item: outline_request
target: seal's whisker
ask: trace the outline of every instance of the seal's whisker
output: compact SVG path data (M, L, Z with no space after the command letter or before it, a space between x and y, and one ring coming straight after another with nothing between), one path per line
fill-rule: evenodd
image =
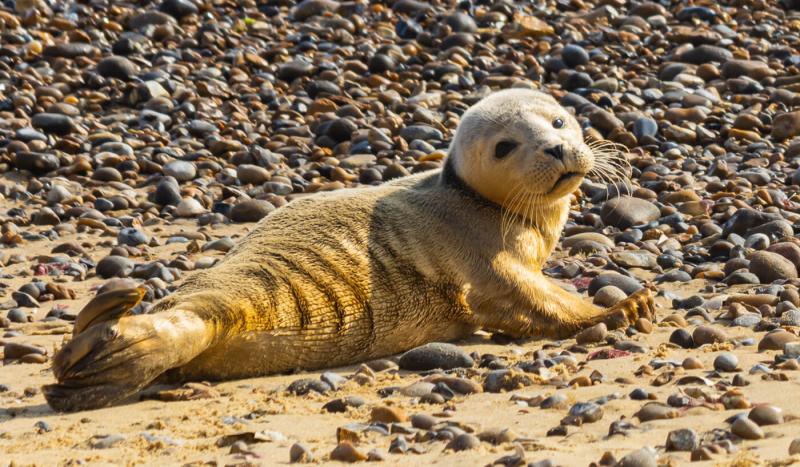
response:
M518 186L512 189L508 197L509 200L504 206L502 210L501 221L501 237L503 248L504 250L506 246L506 238L514 223L514 217L518 214L516 213L517 205L521 203L526 190L523 184L519 184Z
M589 174L599 174L601 173L608 176L611 180L619 181L627 184L628 179L625 172L619 167L607 164L598 164L595 169L591 170Z

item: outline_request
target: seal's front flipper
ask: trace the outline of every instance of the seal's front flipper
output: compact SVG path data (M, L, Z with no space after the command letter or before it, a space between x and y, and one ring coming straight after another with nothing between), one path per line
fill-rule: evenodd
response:
M46 400L56 411L72 411L99 408L124 400L145 387L168 369L184 364L200 353L210 344L211 335L205 322L192 312L180 311L167 311L162 313L123 317L117 321L106 321L95 324L76 336L54 355L53 368L58 384L45 386L43 390Z
M609 329L616 329L626 327L633 324L640 318L653 319L655 309L653 295L652 291L648 288L643 288L605 311L600 315L588 321L585 327L603 322L607 325Z

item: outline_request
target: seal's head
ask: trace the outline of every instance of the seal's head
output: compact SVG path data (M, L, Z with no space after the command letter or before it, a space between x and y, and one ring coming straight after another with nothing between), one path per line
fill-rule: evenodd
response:
M463 115L450 148L450 170L467 185L485 198L500 205L507 206L521 193L525 193L539 205L553 203L565 197L576 189L595 163L594 153L584 142L582 130L575 118L549 95L529 89L509 89L492 94L478 102Z

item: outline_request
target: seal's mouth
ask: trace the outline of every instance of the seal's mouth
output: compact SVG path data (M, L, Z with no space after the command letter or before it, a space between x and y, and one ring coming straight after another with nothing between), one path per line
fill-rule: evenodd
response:
M552 191L560 186L561 184L584 176L584 174L579 172L565 172L559 177L553 185Z

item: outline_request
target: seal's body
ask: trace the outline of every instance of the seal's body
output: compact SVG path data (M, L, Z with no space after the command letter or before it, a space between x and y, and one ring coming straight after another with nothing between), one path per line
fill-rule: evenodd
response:
M463 116L444 169L407 177L376 187L345 190L305 197L271 213L214 268L194 274L174 293L154 306L151 313L100 322L94 311L91 324L64 347L53 360L58 384L45 387L46 400L57 410L76 410L107 405L129 396L164 374L174 380L239 378L293 370L330 367L397 353L427 342L459 339L483 327L515 336L565 337L601 321L617 327L651 313L652 297L646 289L609 310L600 309L556 286L540 273L543 265L555 246L568 215L569 197L594 164L594 153L585 146L577 122L548 96L532 91L515 90L497 93L480 102Z

